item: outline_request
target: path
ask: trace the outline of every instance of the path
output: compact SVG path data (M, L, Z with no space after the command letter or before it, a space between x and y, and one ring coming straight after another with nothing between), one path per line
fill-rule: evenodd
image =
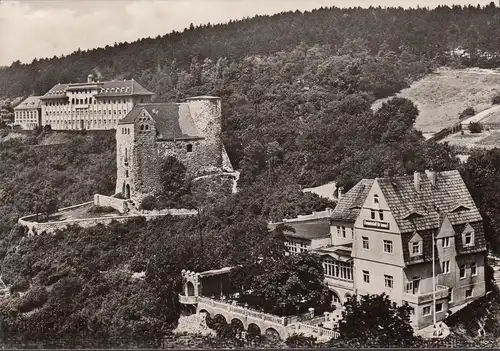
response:
M467 125L474 122L480 122L491 114L494 113L500 113L500 105L495 105L487 109L482 111L472 116L461 121L460 124L462 124L462 126Z

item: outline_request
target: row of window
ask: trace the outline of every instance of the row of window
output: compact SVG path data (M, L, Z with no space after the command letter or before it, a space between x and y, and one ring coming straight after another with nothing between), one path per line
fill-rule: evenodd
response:
M37 116L37 111L36 111L30 110L32 111L18 111L15 113L15 117L32 117Z
M293 254L297 254L302 253L307 251L307 245L301 242L286 241L285 243L285 247L287 248L289 252Z
M122 114L122 110L113 110L107 109L109 110L80 110L64 111L60 110L50 111L46 111L45 115L63 115L68 113L71 112L78 114L87 114L91 113L96 114L102 113L102 114L106 115L107 113L111 115L112 114L116 115L117 114L121 115ZM125 109L124 108L123 113L125 115L127 114L127 110Z
M376 210L372 209L371 212L371 219L374 220L376 219L376 214L378 211L378 216L380 221L383 221L384 219L384 211L382 210Z
M324 273L326 277L341 279L351 281L353 280L353 274L352 263L342 262L327 257L323 259L323 263Z
M121 130L121 134L130 134L130 128L123 128L122 126Z
M86 98L81 98L83 99L76 98L72 98L71 101L73 105L86 104L93 104L91 103L98 104L96 103L103 104L120 104L120 103L124 104L127 102L126 99L118 99L102 100L98 100L94 98L90 97ZM64 106L69 104L69 101L47 101L49 102L45 102L45 106ZM141 98L141 102L143 101Z
M422 254L423 250L423 241L410 242L410 255L414 256ZM391 240L383 240L383 253L393 253L393 244ZM473 233L465 233L464 238L464 246L468 246L473 245ZM368 251L369 247L369 238L364 236L362 238L362 248ZM447 237L442 239L442 248L449 248L451 240ZM345 238L345 234L343 237Z
M63 124L67 125L68 124L75 124L82 123L78 120L79 121L71 120L63 120L47 119L45 124L52 124L56 125ZM110 119L108 120L95 120L85 121L88 125L92 124L97 125L102 125L100 124L106 125L108 121L108 124L116 123L119 121Z
M350 230L351 232L351 236L349 237L352 237L352 228L340 227L339 225L337 228L337 236L343 238L347 238L347 230Z

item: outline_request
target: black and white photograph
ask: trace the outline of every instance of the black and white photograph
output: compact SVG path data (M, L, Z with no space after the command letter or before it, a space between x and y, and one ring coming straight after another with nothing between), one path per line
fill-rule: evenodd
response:
M500 337L500 0L0 0L0 349L228 349L499 348Z

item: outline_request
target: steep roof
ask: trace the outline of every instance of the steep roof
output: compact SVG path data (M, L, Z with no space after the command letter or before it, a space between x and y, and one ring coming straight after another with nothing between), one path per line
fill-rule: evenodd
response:
M139 83L132 79L133 80L113 81L105 81L100 88L99 93L95 95L96 97L117 96L130 96L143 95L148 96L153 94L139 84Z
M470 222L470 223L483 220L460 174L456 169L451 171L437 172L434 186L425 173L421 173L421 189L417 191L414 185L414 176L404 176L381 178L376 179L401 233L411 232L437 228L440 222L439 215L435 208L442 214L446 214L452 225ZM453 211L458 205L463 205L460 211ZM421 215L410 216L414 213L418 213Z
M157 140L190 139L195 139L203 137L196 127L190 112L188 104L184 103L151 103L147 104L138 104L117 124L127 124L134 123L144 109L146 110L150 116L154 119L157 132Z
M361 206L362 206L369 192L374 181L373 179L364 179L359 182L352 188L341 198L336 207L333 211L330 217L331 219L338 220L349 221L354 222L359 214Z
M285 230L283 234L287 237L304 239L309 240L322 238L330 236L330 227L328 217L322 218L310 219L301 221L286 222L272 223L269 225L269 229L274 230L277 226L282 225L289 226L295 230L295 232L289 230Z
M119 80L96 82L73 83L65 84L57 84L41 97L42 100L49 99L67 98L66 92L69 90L73 90L78 88L82 89L83 87L98 88L98 93L94 96L99 97L134 96L147 96L154 95L142 86L137 81L133 80Z
M41 104L40 96L30 96L14 108L14 110L18 110L31 109L40 108Z

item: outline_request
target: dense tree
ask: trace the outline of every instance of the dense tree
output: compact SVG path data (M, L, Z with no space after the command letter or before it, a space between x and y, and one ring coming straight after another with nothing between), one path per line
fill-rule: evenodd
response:
M403 345L413 338L413 329L410 323L410 307L407 305L399 306L394 302L385 294L379 295L371 295L353 296L348 299L344 305L345 309L342 313L342 318L339 323L339 328L340 338L347 339L368 340L373 339L378 340L381 344L396 345L398 344Z
M307 308L312 307L321 311L330 307L333 296L324 283L324 273L320 257L312 254L300 254L265 259L261 262L257 262L250 265L239 267L233 272L230 279L238 290L243 289L241 299L254 308L261 309L266 312L281 315L289 315L307 311Z

